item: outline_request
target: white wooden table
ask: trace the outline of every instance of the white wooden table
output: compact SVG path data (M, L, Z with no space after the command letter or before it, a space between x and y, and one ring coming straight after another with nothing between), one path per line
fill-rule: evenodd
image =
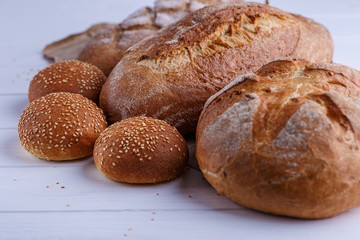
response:
M92 24L99 22L119 22L130 13L145 4L152 6L152 0L110 0L84 1L68 0L56 1L34 0L30 1L0 0L0 192L0 239L192 239L287 239L360 239L360 208L354 209L331 219L309 221L273 216L246 209L217 194L215 190L204 180L200 171L189 167L182 176L172 181L155 185L133 185L117 183L106 179L96 168L91 157L85 160L59 163L40 160L33 157L20 146L17 133L17 124L20 115L28 104L27 93L29 82L36 72L49 64L41 55L41 50L46 44L70 34L84 30ZM271 4L280 8L310 17L324 24L332 33L335 43L335 54L334 61L360 69L360 0L338 0L271 0Z

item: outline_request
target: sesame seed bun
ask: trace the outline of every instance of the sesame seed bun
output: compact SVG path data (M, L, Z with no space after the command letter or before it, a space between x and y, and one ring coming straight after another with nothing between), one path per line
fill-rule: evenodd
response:
M107 78L100 69L91 64L76 60L70 60L68 61L58 62L47 67L34 76L30 84L28 96L30 102L38 98L54 92L66 92L77 93L82 95L97 103L102 86Z
M21 144L24 148L36 157L48 160L68 160L81 158L92 154L94 144L101 131L107 127L106 120L102 110L94 103L88 99L78 94L60 92L58 93L52 93L37 99L30 103L21 116L18 125L18 131Z
M109 178L116 181L131 183L156 183L174 178L182 172L186 164L188 157L188 150L187 145L184 139L176 129L164 121L146 117L134 117L116 123L111 126L101 133L95 144L94 153L94 161L99 171Z

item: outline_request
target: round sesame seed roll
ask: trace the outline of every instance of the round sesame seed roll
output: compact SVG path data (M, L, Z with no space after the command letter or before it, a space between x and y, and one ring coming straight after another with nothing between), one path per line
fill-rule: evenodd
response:
M21 144L24 148L36 157L48 160L69 160L81 158L92 154L95 141L100 134L107 126L105 116L102 110L93 102L81 95L72 93L59 92L57 93L52 93L37 99L30 103L21 116L18 125L18 131Z
M49 93L58 92L66 92L77 93L82 95L97 103L102 86L107 78L100 69L91 64L76 60L70 60L68 61L58 62L47 67L34 76L30 83L28 97L30 102Z
M164 121L146 117L134 117L116 123L104 130L96 141L94 151L94 160L99 171L109 178L116 181L131 183L156 183L174 178L182 172L186 164L188 157L188 148L184 139L176 129Z

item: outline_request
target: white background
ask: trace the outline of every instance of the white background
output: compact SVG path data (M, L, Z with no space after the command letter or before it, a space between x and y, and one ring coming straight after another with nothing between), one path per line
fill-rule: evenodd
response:
M92 24L100 22L119 22L130 13L144 5L152 6L153 0L122 0L80 1L72 0L52 1L38 0L28 1L0 0L0 193L0 239L206 239L288 239L360 239L360 208L354 209L330 219L309 221L269 215L246 209L217 194L203 178L201 173L193 168L188 168L182 176L172 181L155 185L133 185L118 183L108 180L98 172L91 157L83 160L59 163L49 162L34 158L20 146L17 133L17 124L20 115L28 104L27 93L29 82L36 72L50 63L41 56L41 51L45 45L73 33L83 31ZM270 0L271 5L312 18L322 23L331 31L335 44L335 52L334 61L360 69L360 0L291 0Z

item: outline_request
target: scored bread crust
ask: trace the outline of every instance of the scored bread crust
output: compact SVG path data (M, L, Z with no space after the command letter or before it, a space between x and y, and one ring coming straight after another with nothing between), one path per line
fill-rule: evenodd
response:
M224 2L231 2L224 0L157 0L153 8L148 7L144 7L138 10L129 16L121 23L113 26L111 29L92 38L80 53L77 59L83 61L91 63L98 67L107 75L108 75L115 66L121 59L128 48L146 38L147 37L152 35L160 29L174 23L184 17L191 12L206 6ZM232 0L230 1L243 2L242 0Z
M360 154L359 150L360 126L358 120L360 116L360 72L344 65L320 63L314 64L301 60L278 60L266 65L255 73L242 76L208 100L200 117L197 129L196 156L200 167L205 177L217 191L244 206L269 213L311 219L331 217L360 204Z
M276 8L257 3L246 3L240 4L230 3L206 7L190 14L179 22L159 31L155 34L130 48L124 57L113 70L103 87L100 97L100 104L110 122L114 122L131 117L144 115L164 120L177 128L184 134L194 131L199 115L206 100L236 77L247 72L255 70L267 63L278 58L287 56L303 58L316 62L321 61L330 62L332 58L333 44L330 34L325 27L311 20L284 12Z

